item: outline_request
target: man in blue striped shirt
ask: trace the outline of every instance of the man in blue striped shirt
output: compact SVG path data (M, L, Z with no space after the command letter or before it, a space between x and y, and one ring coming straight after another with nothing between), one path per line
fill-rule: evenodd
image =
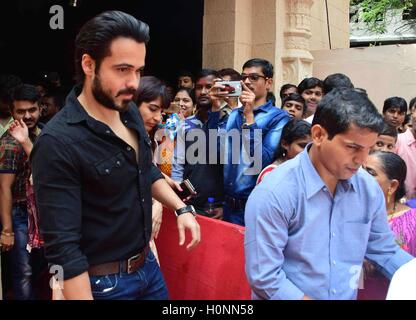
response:
M255 299L356 299L358 282L364 257L373 263L390 279L398 268L414 258L398 246L388 224L383 193L375 180L360 167L374 144L383 122L381 116L366 95L351 89L338 89L323 98L315 114L311 131L313 142L298 156L274 169L254 190L248 200L245 213L246 227L245 243L246 271Z

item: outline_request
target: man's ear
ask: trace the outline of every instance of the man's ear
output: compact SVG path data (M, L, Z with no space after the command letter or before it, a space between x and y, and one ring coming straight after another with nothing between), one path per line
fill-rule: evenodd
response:
M271 91L272 90L273 82L273 78L268 78L266 81L266 87L268 91Z
M314 145L319 146L321 145L324 140L328 138L328 134L325 128L318 124L315 125L311 127L311 137Z
M87 77L92 77L95 73L95 60L88 54L83 54L81 62L81 65L84 72Z

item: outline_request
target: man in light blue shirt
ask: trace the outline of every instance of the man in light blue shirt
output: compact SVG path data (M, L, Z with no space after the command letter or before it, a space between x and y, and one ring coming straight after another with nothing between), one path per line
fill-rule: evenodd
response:
M414 258L398 246L388 224L383 193L374 178L360 168L375 142L383 121L381 116L365 94L349 89L337 89L325 96L319 105L314 117L311 133L313 143L295 158L280 165L265 177L263 181L253 191L248 200L245 213L246 224L245 247L247 276L253 291L253 299L356 299L358 283L364 258L374 263L390 279L399 267Z

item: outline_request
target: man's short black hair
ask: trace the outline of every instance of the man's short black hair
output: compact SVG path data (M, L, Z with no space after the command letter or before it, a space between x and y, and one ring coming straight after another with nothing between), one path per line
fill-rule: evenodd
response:
M218 71L218 73L219 77L222 78L225 76L230 76L231 81L240 81L241 79L241 74L234 69L232 68L225 68Z
M383 122L383 126L380 132L379 131L379 135L391 136L392 137L396 140L397 140L398 134L397 128L393 126L385 121Z
M354 86L351 81L349 77L344 74L340 73L337 73L329 75L324 79L323 84L323 88L324 94L328 93L335 88L354 88Z
M402 112L407 113L408 107L407 109L407 104L406 100L400 97L389 97L391 98L387 98L384 102L383 109L383 114L389 110L390 109L395 108L399 108L400 112Z
M331 140L335 135L344 133L349 129L352 124L362 129L367 129L373 132L379 133L382 129L384 122L383 118L374 105L369 99L367 95L353 89L341 88L332 90L327 96L326 94L319 103L313 119L312 126L318 124L325 128L328 133L328 138Z
M272 64L268 61L264 59L258 58L253 58L255 59L251 59L244 63L242 69L254 67L261 67L262 69L262 71L265 77L269 78L273 78L274 74L274 69Z
M96 63L96 72L97 72L103 59L111 54L110 50L111 42L119 37L131 38L140 43L147 43L149 40L149 28L147 24L126 13L119 11L107 11L96 16L83 25L75 40L75 64L77 79L81 83L86 78L81 65L83 54L89 54Z
M191 78L192 81L194 84L195 80L193 73L188 70L184 69L180 69L178 73L177 78L178 80L181 77L187 77Z
M200 79L204 77L210 76L211 75L217 78L219 77L218 73L219 72L213 69L203 69L196 75L195 80L196 78L196 82Z
M319 79L315 77L310 77L302 80L297 87L298 89L299 94L302 94L305 90L310 89L317 87L320 87L323 91L323 82Z
M36 87L32 85L28 84L21 84L14 88L12 95L12 100L11 107L14 108L14 102L17 101L29 101L33 103L36 103L41 97Z
M298 102L302 104L303 108L302 114L305 115L305 114L307 110L307 106L305 100L300 94L296 93L291 93L290 95L283 99L283 101L282 108L283 108L286 102L289 101L294 101Z
M283 93L288 89L292 88L296 88L297 91L297 86L289 83L287 84L285 84L281 86L280 90L279 95L281 99L282 101L283 99Z

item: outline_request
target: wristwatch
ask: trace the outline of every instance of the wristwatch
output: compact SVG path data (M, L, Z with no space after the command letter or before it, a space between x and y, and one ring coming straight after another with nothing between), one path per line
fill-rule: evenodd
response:
M191 213L195 216L196 216L196 212L193 206L192 205L188 205L186 206L176 210L175 211L176 216L179 216L185 213L191 212L189 213Z

